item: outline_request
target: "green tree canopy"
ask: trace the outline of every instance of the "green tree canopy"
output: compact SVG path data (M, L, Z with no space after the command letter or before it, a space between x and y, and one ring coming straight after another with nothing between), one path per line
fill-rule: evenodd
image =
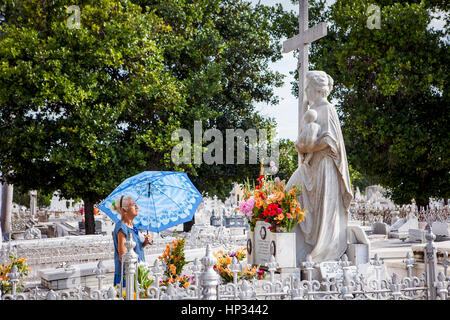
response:
M273 88L281 86L283 77L280 73L272 71L268 66L270 62L281 59L281 46L282 26L278 23L285 14L280 5L273 7L261 5L252 5L250 1L238 0L193 0L175 1L153 0L133 0L147 12L153 11L173 29L170 39L160 42L164 50L164 63L186 88L186 102L180 127L190 131L193 138L194 121L202 121L203 131L213 128L221 131L225 140L226 129L264 129L269 131L276 125L272 119L266 119L259 115L255 108L255 102L278 103L278 99L274 96ZM232 189L232 182L241 180L245 177L258 177L260 164L249 165L248 158L245 165L229 164L209 165L205 163L200 164L174 166L172 162L166 161L165 166L189 172L194 183L201 191L216 195L223 200ZM250 146L246 140L247 155ZM203 141L203 147L210 143Z
M312 13L312 21L327 21L329 26L327 36L311 45L311 69L323 70L331 75L335 83L332 95L341 118L348 159L353 168L390 190L392 199L397 203L409 203L414 197L419 205L427 205L429 197L450 198L450 164L449 160L450 140L448 133L450 104L448 86L449 64L448 19L443 31L429 27L433 16L449 14L438 10L448 10L448 2L438 1L388 1L338 0L326 10L325 1L314 1ZM370 4L378 5L381 10L381 29L370 29L367 25L368 16L367 9ZM286 28L289 37L296 32L294 26L299 23L291 17L291 28Z
M0 137L0 160L1 170L9 182L20 185L25 189L39 189L46 193L59 189L64 198L82 198L86 208L86 233L94 233L93 203L105 197L123 179L138 172L147 162L152 160L152 149L161 152L171 152L170 132L178 126L177 117L182 111L182 85L165 70L162 53L155 39L162 33L170 32L167 27L153 12L142 14L140 7L129 2L103 0L76 2L80 9L81 24L79 28L68 28L70 14L65 11L72 2L63 1L41 2L25 0L20 2L8 1L2 9L5 19L0 26L0 104L1 108ZM152 148L142 148L143 141L154 140Z
M172 131L181 128L188 129L193 134L194 121L202 121L204 130L214 127L224 133L226 129L271 129L275 125L272 120L263 118L255 111L254 102L278 103L272 88L281 85L282 74L270 71L267 63L281 58L280 31L278 22L284 14L280 7L254 6L244 0L224 1L137 1L102 0L37 2L32 0L15 1L6 0L0 8L0 158L0 168L8 182L20 185L23 190L38 189L45 193L59 190L64 198L82 198L86 208L86 233L94 233L93 204L108 195L122 180L143 170L183 170L188 172L199 190L224 197L232 187L231 183L247 175L257 176L260 165L175 165L171 160L171 150L177 142L171 140ZM71 4L80 8L80 28L68 28L75 13L66 11Z

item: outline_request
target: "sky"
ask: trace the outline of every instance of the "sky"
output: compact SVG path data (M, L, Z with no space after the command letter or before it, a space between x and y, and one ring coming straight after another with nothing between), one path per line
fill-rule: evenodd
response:
M280 101L278 105L270 105L262 103L255 104L256 109L264 116L274 118L277 123L277 134L278 138L286 138L295 141L297 138L297 128L298 102L291 92L291 84L294 80L294 78L289 72L295 70L297 63L296 57L295 59L292 51L283 55L283 58L275 63L270 63L268 67L285 75L283 87L278 88L274 88L274 94L279 97ZM278 3L282 4L284 10L289 11L294 10L298 15L298 4L292 4L290 0L250 0L255 4L259 2L265 5L273 5ZM433 19L429 27L439 28L443 28L445 21ZM334 3L336 0L327 0L326 3L328 6ZM287 39L281 39L282 42Z
M294 58L293 50L291 52L283 54L283 58L275 63L270 63L270 68L285 75L283 87L278 88L274 88L274 94L279 97L280 101L278 105L270 105L263 103L257 103L255 105L260 114L266 117L270 117L275 119L277 123L277 134L278 138L286 138L295 141L297 137L298 101L291 92L291 84L294 80L294 78L289 72L293 71L297 65L297 58ZM259 3L266 5L273 5L277 3L282 4L284 10L287 11L293 10L298 14L299 9L298 4L292 4L290 0L252 0L253 3ZM334 2L333 0L328 0L326 4L330 4ZM286 40L285 38L280 41Z

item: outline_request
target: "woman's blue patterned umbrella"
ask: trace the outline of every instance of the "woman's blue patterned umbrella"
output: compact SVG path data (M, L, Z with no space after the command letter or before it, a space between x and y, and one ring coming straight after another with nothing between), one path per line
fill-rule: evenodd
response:
M155 232L160 232L166 229L191 220L198 206L202 199L201 195L185 173L180 172L160 171L145 171L129 178L124 181L106 198L101 202L98 208L110 217L114 222L118 222L121 218L119 214L111 210L112 202L121 196L128 196L135 200L136 204L139 206L138 215L133 221L137 229Z

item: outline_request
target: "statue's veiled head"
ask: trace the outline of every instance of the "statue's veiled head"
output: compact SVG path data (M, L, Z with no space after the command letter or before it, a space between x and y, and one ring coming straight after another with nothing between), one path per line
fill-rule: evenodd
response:
M331 91L333 87L333 80L326 72L322 71L308 71L306 75L306 83L305 92L308 100L312 102L317 100L319 98L327 98Z

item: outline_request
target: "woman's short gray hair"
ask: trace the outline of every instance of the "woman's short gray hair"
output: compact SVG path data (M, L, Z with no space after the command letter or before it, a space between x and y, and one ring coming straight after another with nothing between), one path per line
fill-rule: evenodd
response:
M112 210L119 213L120 214L122 214L122 210L123 208L127 208L129 206L129 202L133 199L128 196L120 196L112 202L111 207Z

